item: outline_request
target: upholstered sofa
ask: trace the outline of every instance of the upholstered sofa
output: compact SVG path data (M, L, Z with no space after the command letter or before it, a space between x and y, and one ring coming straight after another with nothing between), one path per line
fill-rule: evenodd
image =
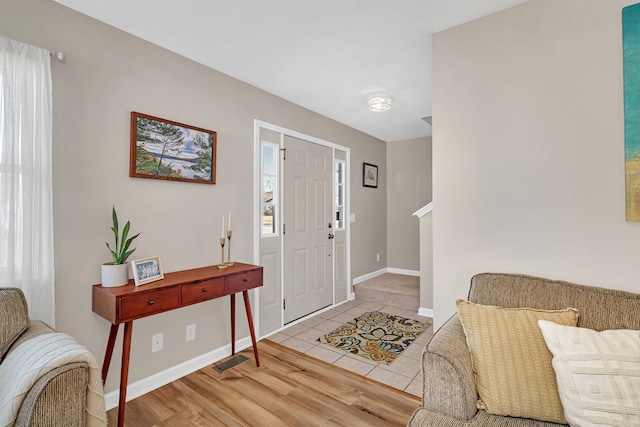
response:
M480 426L523 427L555 427L563 425L530 419L492 415L477 408L478 397L470 352L467 344L464 329L457 313L435 333L425 348L422 355L423 395L422 406L415 411L407 425L414 427L441 426L475 427ZM472 277L468 300L477 304L509 308L526 307L548 310L560 310L571 306L579 311L578 326L599 331L614 329L640 330L640 294L569 283L522 275L483 273Z
M98 365L90 352L69 335L56 332L41 321L30 321L26 301L23 292L16 288L0 288L0 425L31 426L106 426L106 417L102 385Z

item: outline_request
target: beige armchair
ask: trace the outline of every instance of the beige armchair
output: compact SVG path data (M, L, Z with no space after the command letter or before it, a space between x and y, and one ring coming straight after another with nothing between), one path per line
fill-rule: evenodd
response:
M98 365L90 352L67 334L58 333L41 321L29 321L27 304L22 291L16 288L0 288L0 385L0 425L31 426L106 426L106 417L102 385Z

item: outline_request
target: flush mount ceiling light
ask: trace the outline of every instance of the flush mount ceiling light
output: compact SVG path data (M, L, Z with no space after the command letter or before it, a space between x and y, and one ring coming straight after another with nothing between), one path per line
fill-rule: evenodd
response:
M377 96L369 99L368 102L368 107L370 111L377 112L383 112L388 110L391 108L392 100L391 98L384 96Z

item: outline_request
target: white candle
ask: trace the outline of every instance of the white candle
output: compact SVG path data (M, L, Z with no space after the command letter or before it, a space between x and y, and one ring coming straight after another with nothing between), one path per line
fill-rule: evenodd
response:
M228 218L228 231L231 231L231 211L229 211Z
M223 214L221 221L221 239L224 239L226 237L224 231L224 216Z

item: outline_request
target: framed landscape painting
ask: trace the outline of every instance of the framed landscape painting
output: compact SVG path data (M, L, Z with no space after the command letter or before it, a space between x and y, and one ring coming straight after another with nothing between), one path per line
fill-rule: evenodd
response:
M163 119L135 112L131 112L130 168L130 176L135 177L192 182L210 184L215 184L216 166L216 132Z
M626 7L622 11L623 45L624 93L625 129L625 170L626 192L626 221L640 221L640 3Z

